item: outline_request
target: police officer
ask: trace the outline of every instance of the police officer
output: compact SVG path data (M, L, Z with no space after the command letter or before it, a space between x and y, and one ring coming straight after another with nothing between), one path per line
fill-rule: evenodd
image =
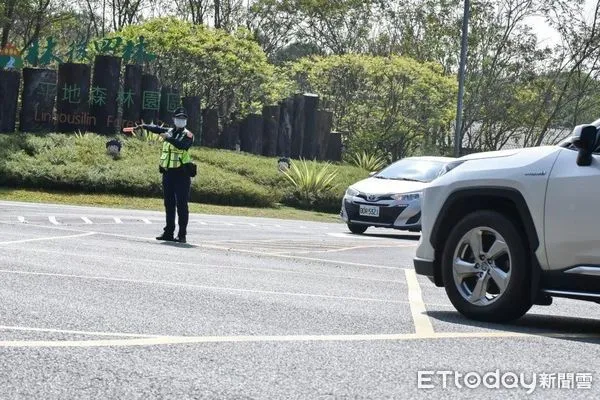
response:
M184 107L175 109L173 116L174 127L168 128L150 124L144 124L140 126L154 133L158 133L164 140L160 159L159 170L162 174L162 181L164 197L164 203L166 214L166 223L163 234L157 237L156 240L172 241L186 244L186 238L189 215L188 203L191 184L191 178L189 170L191 159L188 150L193 142L193 133L186 129L187 115ZM174 238L175 224L175 214L177 210L179 228L178 236Z

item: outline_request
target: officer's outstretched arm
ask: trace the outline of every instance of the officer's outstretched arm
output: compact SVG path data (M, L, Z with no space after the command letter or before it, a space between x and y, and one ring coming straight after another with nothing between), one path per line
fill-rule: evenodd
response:
M177 148L181 150L187 150L192 146L193 142L193 135L191 132L187 131L186 130L186 134L178 138L176 137L169 137L165 138L166 141L170 143Z
M169 131L169 128L156 125L152 124L141 124L143 125L139 125L144 129L145 129L151 132L159 134L162 133Z

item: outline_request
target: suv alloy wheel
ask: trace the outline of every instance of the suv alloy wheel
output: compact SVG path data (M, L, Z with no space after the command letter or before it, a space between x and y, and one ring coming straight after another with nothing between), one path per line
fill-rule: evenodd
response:
M442 260L442 275L446 292L456 309L467 317L482 321L501 322L512 320L520 317L527 312L532 305L529 294L530 288L530 267L526 253L525 240L519 233L513 221L502 214L494 211L482 210L463 217L451 231L444 248Z

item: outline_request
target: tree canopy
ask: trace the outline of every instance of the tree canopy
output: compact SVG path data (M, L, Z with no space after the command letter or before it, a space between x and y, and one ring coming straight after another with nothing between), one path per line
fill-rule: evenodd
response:
M444 134L454 118L453 98L456 94L456 84L454 79L443 74L440 67L432 63L421 63L409 58L398 56L385 57L354 54L303 58L289 67L290 75L300 91L319 93L334 113L335 129L349 134L351 150L367 149L379 152L389 152L394 159L406 156L423 146L443 147L447 138Z
M114 34L133 41L142 36L148 44L150 51L158 56L151 64L151 70L158 75L162 83L182 88L184 95L201 95L203 106L217 109L226 117L233 113L245 114L251 111L258 111L263 104L278 100L283 93L278 89L281 85L275 79L274 66L268 63L266 56L257 43L252 40L247 31L241 30L231 34L221 30L178 20L172 17L167 17L152 20L142 24L128 26Z
M130 0L7 0L0 3L1 44L12 43L24 50L34 41L53 36L63 51L70 41L90 40L117 35L132 38L143 35L158 59L151 67L164 83L181 86L185 94L201 94L204 106L218 108L221 120L254 111L298 91L311 91L328 98L335 113L336 129L349 133L349 148L379 149L398 157L416 152L440 152L452 146L455 92L463 12L463 1L441 0ZM567 134L576 125L598 119L600 63L600 0L471 0L466 84L463 121L463 147L479 150L550 143ZM556 31L556 41L549 43L536 36L535 24L545 23Z

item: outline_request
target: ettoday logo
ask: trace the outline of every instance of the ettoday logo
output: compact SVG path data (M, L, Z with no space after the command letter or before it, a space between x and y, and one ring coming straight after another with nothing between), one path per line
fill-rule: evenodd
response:
M525 390L527 394L532 394L537 388L546 389L591 389L592 383L592 373L575 373L571 372L563 373L531 373L531 374L508 372L501 372L498 368L497 370L482 373L478 372L462 372L446 370L438 371L425 370L417 372L417 385L418 389L433 389L441 387L447 389L452 386L459 389L474 389L482 387L489 389L520 389Z

